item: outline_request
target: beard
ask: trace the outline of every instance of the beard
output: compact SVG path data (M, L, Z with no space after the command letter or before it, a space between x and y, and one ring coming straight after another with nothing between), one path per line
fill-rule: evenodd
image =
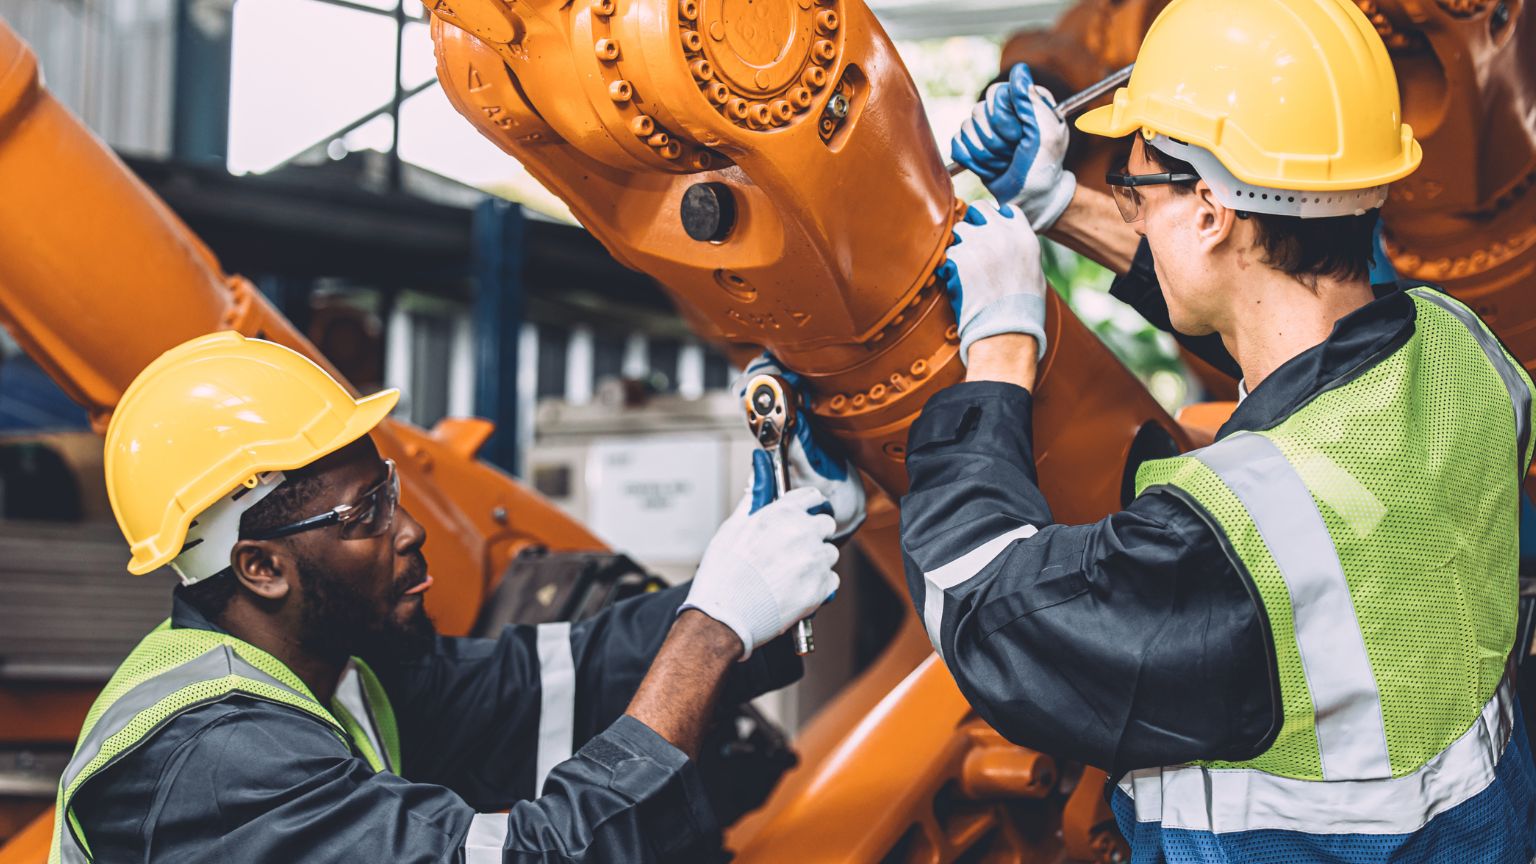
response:
M370 661L396 663L416 659L432 649L437 632L422 603L411 603L409 615L402 621L396 614L405 591L426 579L426 561L419 551L412 555L405 577L392 587L387 610L382 614L377 613L375 601L303 558L298 561L300 578L306 589L306 602L301 614L300 643L305 652L336 661L355 655Z

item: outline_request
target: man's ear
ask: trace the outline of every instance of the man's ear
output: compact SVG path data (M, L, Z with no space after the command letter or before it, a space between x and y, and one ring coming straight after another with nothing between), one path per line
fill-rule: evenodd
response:
M245 588L264 600L280 600L286 597L292 589L297 573L297 562L290 550L285 546L271 541L239 540L231 550L231 565L236 577Z
M1207 252L1213 251L1232 237L1238 213L1224 204L1215 196L1214 192L1206 181L1200 180L1193 189L1196 200L1195 225L1200 245Z

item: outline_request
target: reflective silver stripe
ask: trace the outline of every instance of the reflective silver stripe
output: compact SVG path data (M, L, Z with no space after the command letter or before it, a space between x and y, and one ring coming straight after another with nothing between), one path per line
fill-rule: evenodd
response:
M1193 454L1225 483L1244 505L1283 577L1291 599L1297 645L1313 705L1323 779L1327 780L1365 780L1392 776L1379 694L1345 575L1335 547L1308 488L1276 445L1262 434L1240 433Z
M243 659L227 645L218 645L198 657L151 677L123 694L101 715L88 734L79 743L61 778L61 789L67 790L101 751L107 741L127 727L137 716L184 688L201 682L221 679L232 675L255 680L283 690L303 700L313 702L311 698L294 690ZM58 821L63 839L73 841L73 834L68 828L67 812L71 802L65 801L66 814L59 814ZM74 846L74 842L63 842L60 849L68 849Z
M1411 294L1432 303L1448 312L1470 331L1506 388L1514 409L1518 441L1517 464L1523 471L1530 432L1531 416L1531 393L1519 371L1497 340L1471 311L1448 297L1430 289L1412 289Z
M509 823L509 814L476 814L473 818L463 845L465 864L501 864Z
M924 574L925 582L925 592L923 616L925 627L935 650L943 658L941 640L944 592L971 579L994 560L1014 541L1028 538L1039 532L1033 525L1024 525L990 540L957 559Z
M335 698L363 732L382 765L388 770L393 771L396 767L390 764L390 756L385 748L370 706L363 688L360 674L356 670L355 663L349 662L338 684Z
M556 622L537 626L537 645L540 668L541 702L534 793L536 797L541 793L546 778L553 768L571 757L574 731L574 708L576 677L570 640L570 623Z
M1493 783L1514 723L1513 680L1506 677L1465 734L1415 772L1401 777L1375 780L1313 781L1285 778L1253 770L1207 769L1191 766L1136 771L1120 781L1119 788L1134 799L1138 822L1161 822L1164 828L1228 833L1272 828L1311 834L1408 834L1422 829L1430 820L1471 799Z

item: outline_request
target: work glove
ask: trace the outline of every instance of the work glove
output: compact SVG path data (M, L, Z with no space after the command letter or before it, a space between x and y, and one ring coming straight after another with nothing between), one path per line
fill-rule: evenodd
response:
M834 457L820 442L807 412L800 408L795 423L795 436L788 449L789 484L791 488L813 487L824 495L837 525L832 538L836 543L845 540L861 526L866 516L866 494L860 474L850 461ZM765 352L750 362L735 382L734 390L740 400L745 400L747 383L756 375L769 374L781 376L802 396L806 391L803 378L795 373L784 370L770 353Z
M1045 316L1047 287L1041 264L1041 249L1038 238L1024 217L1010 206L997 207L984 203L969 207L964 220L956 225L947 260L936 273L944 282L959 325L961 361L968 364L968 350L977 340L1006 333L1030 334L1038 340L1041 359L1046 353Z
M743 641L743 659L812 614L837 590L840 581L832 568L838 560L838 549L829 540L836 526L831 515L811 512L825 507L826 499L816 488L798 488L754 511L754 491L748 490L731 516L722 524L706 549L686 599L679 612L694 608L730 628ZM771 461L754 459L754 489L772 485Z
M1075 175L1063 167L1069 140L1068 124L1054 113L1055 101L1047 89L1034 84L1028 64L1020 63L1012 67L1007 81L993 84L951 142L952 159L978 175L1000 204L1012 204L1022 209L1034 231L1043 232L1052 227L1071 202L1077 186Z

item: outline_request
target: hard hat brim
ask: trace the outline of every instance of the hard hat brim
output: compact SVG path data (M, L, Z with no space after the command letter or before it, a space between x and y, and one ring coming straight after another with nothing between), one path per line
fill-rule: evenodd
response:
M1116 104L1111 104L1096 108L1079 116L1075 124L1078 129L1084 133L1102 137L1115 138L1124 137L1136 131L1138 127L1134 124L1124 123L1116 124Z
M273 471L286 471L302 468L366 436L385 419L399 402L400 390L392 388L356 400L354 411L330 439L318 444L306 441L301 453L295 453L292 458L283 458L283 454L273 453L271 461L252 466L251 474ZM133 575L145 575L167 564L181 552L179 539L174 548L164 548L148 542L134 550L127 568ZM189 501L171 532L159 535L183 538L194 517L232 489L225 489L213 494L208 501Z

